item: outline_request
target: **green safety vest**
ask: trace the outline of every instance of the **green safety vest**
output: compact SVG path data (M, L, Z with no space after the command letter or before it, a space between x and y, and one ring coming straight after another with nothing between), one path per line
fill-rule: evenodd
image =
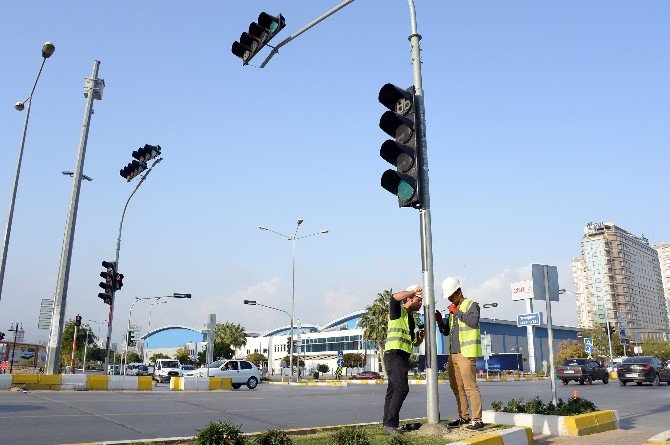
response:
M480 328L479 327L473 328L467 325L459 319L458 320L460 349L463 356L471 358L475 358L483 356L482 352ZM460 306L461 312L466 313L474 302L466 298L462 302ZM449 320L449 328L453 327L453 320L454 314L450 313ZM448 351L450 351L449 341L448 344ZM446 338L449 339L450 335Z
M387 332L387 337L385 345L385 350L390 350L395 349L404 351L411 355L413 346L409 329L409 315L405 307L401 307L401 316L397 319L391 321L389 312L389 316Z

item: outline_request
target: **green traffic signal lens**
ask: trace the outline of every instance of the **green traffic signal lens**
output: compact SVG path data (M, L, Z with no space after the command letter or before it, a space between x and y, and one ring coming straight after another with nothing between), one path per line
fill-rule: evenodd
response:
M412 199L416 192L415 188L405 180L401 180L398 184L398 188L397 195L401 200L406 202Z

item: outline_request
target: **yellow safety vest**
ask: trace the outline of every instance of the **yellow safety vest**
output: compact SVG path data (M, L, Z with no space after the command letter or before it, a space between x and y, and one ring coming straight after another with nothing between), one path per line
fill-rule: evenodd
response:
M390 350L395 349L404 351L411 355L412 351L412 343L409 328L409 315L405 307L401 307L401 316L397 319L391 321L389 312L389 316L387 332L387 337L385 345L385 350Z
M463 356L471 358L475 358L483 356L482 352L480 328L479 327L473 328L458 319L460 351ZM461 312L466 313L474 302L466 298L462 302L460 306ZM453 320L454 314L450 313L449 320L449 324L450 330L453 326ZM449 345L448 351L450 351L450 347Z

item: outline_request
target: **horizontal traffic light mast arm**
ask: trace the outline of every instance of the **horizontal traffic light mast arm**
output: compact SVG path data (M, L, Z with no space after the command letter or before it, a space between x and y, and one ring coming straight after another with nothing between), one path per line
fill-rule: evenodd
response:
M355 0L346 0L340 4L325 13L304 27L281 42L275 46L260 66L260 68L264 68L269 62L272 57L277 54L279 49L305 32L315 26L319 23L354 1Z

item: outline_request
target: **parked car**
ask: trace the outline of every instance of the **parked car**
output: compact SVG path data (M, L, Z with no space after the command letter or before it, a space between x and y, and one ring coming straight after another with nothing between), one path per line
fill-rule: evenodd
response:
M652 383L653 386L659 386L661 382L667 382L670 386L670 368L668 368L668 364L653 356L636 356L627 358L617 367L617 374L621 386L625 386L629 382L634 382L638 385L642 385L642 383L647 382Z
M577 381L582 385L585 383L591 385L594 380L601 380L606 385L609 380L609 372L597 362L593 360L585 358L576 358L574 359L566 359L557 370L557 376L566 386L571 381Z
M177 377L182 376L181 365L179 361L175 359L156 359L155 369L153 375L153 380L157 382L162 383L169 382L172 377Z
M372 371L363 371L363 372L356 374L352 375L351 378L353 380L377 380L382 379L382 377L379 373Z
M190 373L197 370L196 366L190 365L182 365L182 367L181 367L183 375L188 376L186 375L191 375Z
M35 354L34 351L26 351L21 354L21 359L29 359L33 358Z
M233 388L238 389L245 384L250 389L254 389L261 380L261 375L259 369L251 362L244 360L225 359L214 362L207 367L200 368L190 374L204 377L208 376L213 377L227 377L231 378Z

